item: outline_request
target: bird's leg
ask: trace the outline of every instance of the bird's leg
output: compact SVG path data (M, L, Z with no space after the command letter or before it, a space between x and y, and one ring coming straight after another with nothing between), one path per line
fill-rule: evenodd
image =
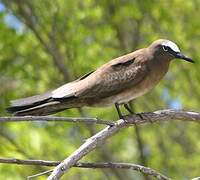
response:
M131 114L134 114L133 110L131 108L128 104L124 104L124 108Z
M144 120L145 119L141 113L139 113L135 115L137 115L141 118L140 119Z
M119 104L117 103L115 103L115 106L118 113L119 118L122 119L123 119L123 116L119 107Z
M124 104L124 108L131 114L135 114L134 112L131 108L129 104ZM143 121L144 117L142 116L143 115L139 113L137 114L136 115L140 117L140 119L142 119Z

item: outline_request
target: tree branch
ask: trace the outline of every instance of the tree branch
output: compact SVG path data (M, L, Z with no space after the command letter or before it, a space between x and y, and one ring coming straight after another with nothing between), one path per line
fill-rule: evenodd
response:
M171 179L154 170L148 167L145 167L140 165L129 163L117 163L109 162L107 163L79 163L75 164L75 167L90 168L109 168L126 169L135 170L143 173L149 175L156 177L157 179L164 180L169 180Z
M135 170L155 177L158 179L165 180L169 180L169 178L154 170L148 167L145 167L140 165L129 163L115 163L111 162L105 163L85 163L79 162L81 163L77 163L72 167L85 168L103 168L122 169L126 169ZM51 166L55 166L59 164L61 162L59 161L54 161L36 160L26 160L11 158L0 158L0 163L14 164L23 165L34 165ZM39 173L39 174L36 175L43 175L44 173ZM28 176L31 177L35 177L33 176ZM51 171L47 171L48 172L52 171L50 170ZM46 173L45 171L45 175Z
M48 180L56 180L60 178L70 167L77 165L77 162L87 154L93 150L98 146L103 143L106 139L118 132L121 128L127 127L134 124L138 124L158 122L162 122L172 120L176 120L189 121L200 122L200 113L196 112L190 112L178 110L158 110L160 111L142 113L138 115L138 114L131 115L127 116L124 116L124 120L121 119L115 122L99 120L96 118L79 118L63 117L41 116L36 116L14 117L0 117L0 122L26 121L48 121L79 122L96 123L110 125L105 128L90 138L83 144L73 153L67 158L58 165L59 162L55 162L57 166L49 177ZM19 162L19 160L14 159L15 163ZM46 162L39 162L41 163L48 163Z
M118 132L119 130L132 124L139 124L153 122L159 122L171 120L176 120L189 121L200 122L200 113L194 112L189 112L178 110L161 110L159 111L143 113L139 115L135 115L125 116L124 119L126 120L118 120L113 126L109 126L99 132L93 136L91 137L74 152L57 166L52 173L48 178L48 180L55 180L59 179L62 175L78 161L82 158L87 154L93 150L99 145L103 143L106 139Z
M33 178L35 178L39 176L45 175L50 173L54 170L46 170L48 171L43 171L43 172L32 175L27 177L27 180L29 180Z
M8 164L12 164L25 165L32 165L47 166L54 166L58 165L61 161L54 161L38 160L26 159L26 160L14 158L0 158L0 163Z
M0 117L0 122L11 122L28 121L50 121L63 122L84 123L91 123L109 125L111 126L114 125L114 122L111 121L101 120L97 118L81 117L63 117L47 116L15 116L13 117Z
M115 168L111 169L110 168L109 174L107 170L106 172L105 169L101 169L102 172L108 180L112 178L109 177L113 175L116 180L119 180L124 179L128 180L130 179L128 175L129 174L125 174L117 169L113 169ZM100 160L107 162L112 162L115 158L115 161L117 161L116 157L113 157L113 155L110 149L105 145L101 147L99 157L98 159L102 159ZM88 130L90 134L89 137L97 133L97 130L95 124L85 124L85 128L87 125L87 130ZM87 113L83 110L85 109L79 108L78 110L82 118L83 117L88 117L88 111Z

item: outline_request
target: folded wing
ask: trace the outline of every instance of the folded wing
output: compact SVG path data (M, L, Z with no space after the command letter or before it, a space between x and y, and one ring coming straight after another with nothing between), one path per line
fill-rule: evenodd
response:
M83 80L69 86L68 84L61 87L54 91L52 97L56 99L60 99L72 96L83 99L92 98L103 98L119 93L124 90L128 88L133 86L138 83L144 78L148 71L148 66L144 63L145 59L141 56L135 56L135 53L132 53L127 56L123 56L113 60L98 69Z

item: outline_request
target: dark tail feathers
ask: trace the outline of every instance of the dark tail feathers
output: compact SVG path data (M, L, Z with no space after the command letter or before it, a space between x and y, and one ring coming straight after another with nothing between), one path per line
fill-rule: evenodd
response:
M51 92L47 92L47 93L30 97L17 100L11 101L11 106L7 108L7 112L14 114L16 116L22 116L31 115L35 116L44 115L49 115L66 109L76 107L80 107L85 104L84 103L79 101L76 97L73 96L65 98L58 99L52 98Z
M41 105L49 102L52 101L51 94L51 92L47 92L47 93L40 95L33 96L12 101L11 102L11 106L6 109L8 113L13 113L11 114L18 115L25 114L25 112L29 112L29 110L37 107ZM28 113L27 115L29 115Z

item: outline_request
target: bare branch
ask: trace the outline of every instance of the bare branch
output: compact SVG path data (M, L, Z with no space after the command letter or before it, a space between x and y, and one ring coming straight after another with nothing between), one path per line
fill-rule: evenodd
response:
M51 173L53 170L48 170L46 171L32 175L27 177L27 180L29 180L33 178L47 174Z
M161 122L163 121L174 120L191 121L200 122L200 113L196 112L190 112L178 110L172 110L168 109L170 110L161 110L153 112L148 112L137 114L125 116L124 118L126 121L126 125L140 124L154 122ZM67 122L80 123L78 122L85 123L90 123L103 124L112 126L118 124L112 121L102 120L97 118L83 117L66 117L46 116L13 116L11 117L0 117L0 122L8 122L29 121L50 121L63 122Z
M89 168L111 168L126 169L135 170L143 173L149 175L153 176L160 180L170 180L170 178L169 178L164 175L163 175L160 173L148 167L145 167L140 165L129 163L115 163L109 162L107 163L78 163L74 166L76 167Z
M178 120L189 121L200 122L200 113L194 112L189 112L178 110L161 110L159 111L143 113L139 115L134 115L126 116L124 119L126 120L118 120L115 124L115 125L107 127L88 139L85 143L80 146L77 150L68 157L57 166L52 173L48 178L48 180L56 180L60 178L66 171L74 165L82 158L87 154L93 150L99 145L103 143L106 139L118 132L119 130L132 124L140 124L150 122L160 122L170 120Z
M75 165L80 159L93 150L99 145L103 143L106 139L118 132L121 128L127 127L134 124L138 124L154 122L159 122L171 120L176 120L189 121L200 122L200 113L196 112L189 112L178 110L158 110L160 111L142 113L138 115L138 114L126 116L123 118L126 120L119 120L115 123L108 121L99 120L96 118L77 118L63 117L41 116L37 116L15 117L0 117L0 122L24 121L49 121L78 122L97 123L102 124L106 124L110 125L93 136L91 137L72 154L58 165L51 174L48 179L51 180L59 179L64 173L66 171L71 167ZM17 159L16 161L15 159L16 163L17 165Z
M149 122L161 122L175 120L188 121L192 121L200 123L200 114L199 112L187 111L179 110L168 109L164 110L160 110L153 112L148 112L142 113L132 116L126 116L125 118L127 122L127 123L132 124L141 124Z
M46 116L16 116L12 117L0 117L0 122L11 122L28 121L50 121L63 122L84 123L92 123L99 124L110 125L110 126L114 125L114 122L111 121L101 120L97 118L81 117L62 117Z
M33 165L48 166L54 166L58 165L61 161L54 161L38 160L34 160L30 159L26 160L13 158L0 158L0 163L11 164L26 165Z
M80 163L82 162L74 164L74 167L83 168L103 168L122 169L126 169L135 170L143 173L149 175L156 177L158 179L165 180L169 180L169 178L150 168L135 164L129 163L115 163L111 162L105 163ZM0 158L0 163L18 164L21 165L34 165L51 166L55 166L59 164L61 162L59 161L54 161L36 160L24 160L12 158ZM44 172L36 174L36 175L30 176L27 178L32 178L38 176L43 175L52 171L53 170L49 170Z
M128 177L130 176L127 174L125 174L117 169L113 169L115 168L109 170L111 171L109 172L104 169L101 169L101 170L105 177L107 177L107 179L110 179L110 174L112 174L116 180L127 179L127 180L129 179L133 179ZM113 160L117 161L116 157L113 157L113 153L111 151L111 149L110 149L105 145L101 147L99 157L98 159L102 159L100 160L107 162L112 162ZM97 133L97 130L95 124L89 124L87 125L86 123L87 129L89 132L90 133L89 137ZM83 110L85 109L79 108L78 110L82 118L83 117L88 117L88 111L87 113Z

